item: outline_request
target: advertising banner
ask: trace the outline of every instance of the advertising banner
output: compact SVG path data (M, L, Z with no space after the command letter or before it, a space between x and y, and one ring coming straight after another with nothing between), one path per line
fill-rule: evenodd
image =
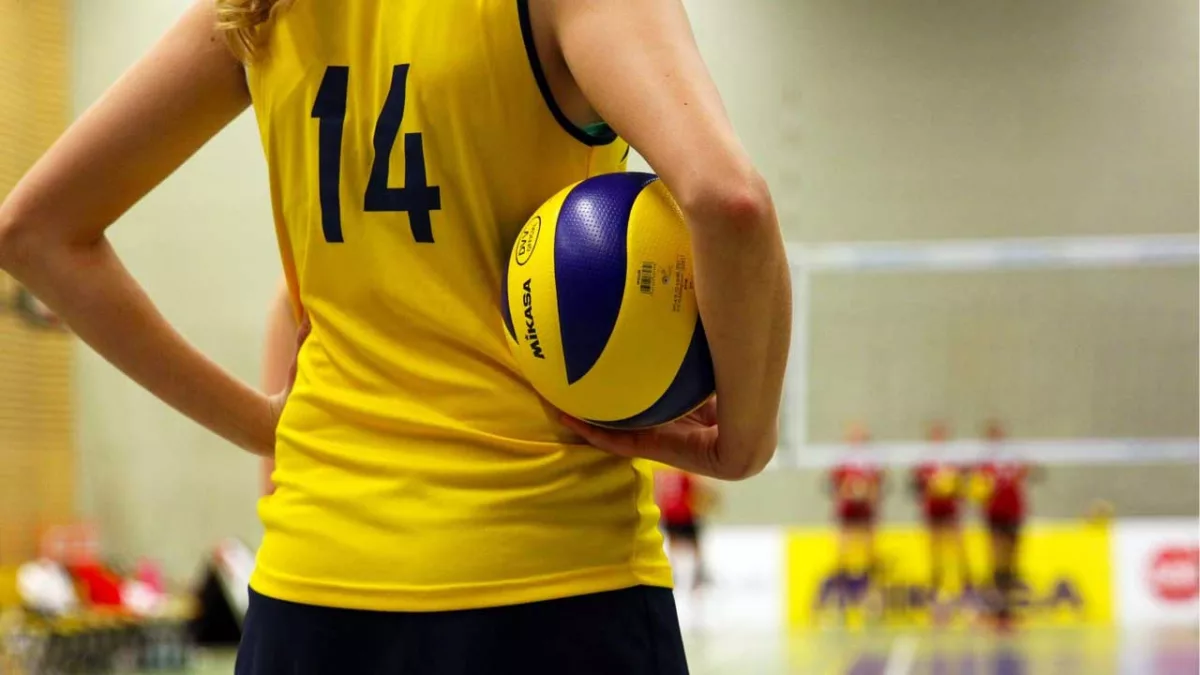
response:
M875 534L875 570L867 577L867 565L853 562L867 557L864 553L846 557L851 563L838 570L839 540L834 530L824 528L792 530L787 541L787 617L791 627L809 627L856 617L892 625L914 625L968 623L984 612L991 582L990 557L987 532L967 527L965 534L966 570L956 564L948 566L947 581L936 595L929 590L931 549L928 533L919 526L885 527ZM1112 620L1113 612L1109 533L1108 527L1073 523L1032 524L1022 536L1019 552L1019 612L1025 625L1105 624ZM948 560L958 563L957 547L952 547Z
M1118 614L1123 623L1136 625L1153 624L1196 624L1200 618L1200 521L1189 518L1176 519L1130 519L1117 522L1112 541Z

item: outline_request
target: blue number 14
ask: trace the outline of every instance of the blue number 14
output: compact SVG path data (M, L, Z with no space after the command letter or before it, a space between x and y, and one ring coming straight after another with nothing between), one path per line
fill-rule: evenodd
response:
M373 139L374 157L363 204L364 212L407 212L415 241L425 243L434 242L430 213L441 208L440 187L428 185L422 134L409 132L404 135L405 188L389 187L391 155L398 136L404 113L409 64L393 67L391 84L381 112L377 120ZM344 241L341 222L340 188L342 139L347 107L349 66L329 66L326 70L311 112L311 117L319 120L318 154L319 188L323 232L326 242L339 243Z

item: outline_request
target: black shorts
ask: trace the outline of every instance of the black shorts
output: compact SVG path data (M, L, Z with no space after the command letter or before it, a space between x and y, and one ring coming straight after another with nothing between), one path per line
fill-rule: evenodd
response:
M838 519L839 525L845 528L871 528L874 524L874 514L870 513L853 512L846 514L839 514Z
M989 518L987 522L989 530L993 533L1015 538L1019 533L1023 524L1020 519L1008 518Z
M676 538L692 542L697 542L700 534L700 526L694 521L688 521L684 522L667 522L662 525L669 538Z
M686 675L688 671L672 591L662 588L641 586L628 589L506 607L426 613L377 612L319 607L271 599L251 590L235 675Z
M939 513L937 514L927 514L925 519L928 528L945 528L957 526L959 519L957 513Z

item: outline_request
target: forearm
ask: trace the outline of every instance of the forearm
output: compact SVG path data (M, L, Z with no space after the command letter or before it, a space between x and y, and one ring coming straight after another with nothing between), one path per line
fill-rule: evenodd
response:
M721 475L737 479L756 474L769 462L777 446L778 417L791 331L791 294L789 269L775 213L764 187L759 195L710 208L690 208L687 213L692 232L698 302L714 364L718 396L719 441L713 461Z
M299 330L286 285L281 285L268 312L263 360L262 391L268 395L281 392L290 386L289 376L297 354L297 337Z
M146 389L193 420L243 448L261 454L273 450L274 432L271 413L266 397L242 383L198 352L170 327L119 260L105 238L86 245L31 240L17 241L17 235L0 242L0 265L61 316L74 331L99 354Z

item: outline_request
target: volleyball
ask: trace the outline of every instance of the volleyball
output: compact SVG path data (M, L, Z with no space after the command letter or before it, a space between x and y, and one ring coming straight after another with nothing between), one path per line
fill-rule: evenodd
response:
M654 174L629 172L598 175L567 187L542 205L521 230L508 260L502 308L509 344L523 374L546 400L569 415L603 426L624 429L646 428L681 418L707 400L715 391L712 361L697 309L690 236L680 210L662 182Z

